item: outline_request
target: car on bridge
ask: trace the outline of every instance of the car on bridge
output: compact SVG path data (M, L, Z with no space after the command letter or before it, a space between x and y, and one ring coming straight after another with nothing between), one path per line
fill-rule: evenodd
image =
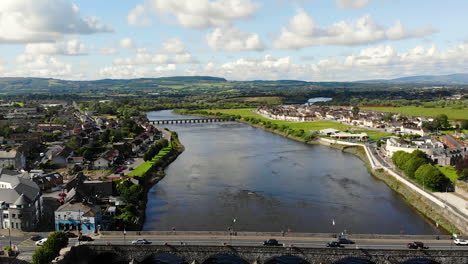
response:
M468 241L463 239L458 238L453 241L455 245L468 245Z
M42 246L47 240L47 238L43 238L39 240L35 243L37 246Z
M283 245L281 244L275 239L271 239L264 241L263 245L266 246L279 246Z
M355 242L349 239L342 237L340 238L338 238L337 242L339 242L341 244L355 244Z
M331 241L333 242L328 242L326 245L326 247L335 247L339 248L344 247L341 243L336 241Z
M82 235L78 237L78 241L93 241L94 239L90 237L85 235Z
M149 244L153 243L145 239L135 239L137 240L133 240L132 243L134 245L141 245Z
M417 241L410 243L407 244L407 248L410 249L428 249L428 247L423 245L425 244L422 242L415 242Z

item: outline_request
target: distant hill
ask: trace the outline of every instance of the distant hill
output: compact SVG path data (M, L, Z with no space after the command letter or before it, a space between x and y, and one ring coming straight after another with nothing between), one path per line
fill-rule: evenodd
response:
M381 83L412 84L416 84L449 85L464 85L468 84L468 74L452 74L448 75L430 75L412 76L393 79L386 80L382 79L358 81L358 82L363 83Z

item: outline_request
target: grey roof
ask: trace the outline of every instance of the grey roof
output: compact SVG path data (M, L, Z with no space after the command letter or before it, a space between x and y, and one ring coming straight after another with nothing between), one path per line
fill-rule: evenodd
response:
M17 175L9 175L5 173L1 169L0 180L2 182L7 182L12 185L12 189L1 189L0 194L0 200L10 204L14 204L23 194L28 201L34 201L37 196L40 192L40 189L38 185L32 181L21 177L21 174L17 172ZM6 172L9 173L10 171Z
M23 194L21 194L19 198L14 202L14 205L26 205L31 203L32 201L29 199Z
M14 159L16 157L17 153L16 151L12 150L8 151L0 151L0 159Z

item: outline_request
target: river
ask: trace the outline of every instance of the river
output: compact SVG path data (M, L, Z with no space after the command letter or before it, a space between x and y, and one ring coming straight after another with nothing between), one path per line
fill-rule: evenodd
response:
M163 125L177 132L186 149L166 170L166 177L153 187L148 194L148 202L144 230L164 230L223 231L232 226L235 231L253 231L334 232L395 234L401 233L414 234L440 234L439 230L407 204L401 197L382 182L372 177L367 170L363 161L353 155L321 145L309 145L298 142L237 122ZM168 111L148 112L149 120L187 118Z

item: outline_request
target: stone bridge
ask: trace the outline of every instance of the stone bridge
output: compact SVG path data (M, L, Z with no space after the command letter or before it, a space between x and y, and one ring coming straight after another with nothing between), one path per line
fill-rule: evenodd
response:
M232 121L231 119L227 118L198 118L196 119L182 119L162 120L150 120L149 122L153 124L176 124L195 123L208 123L217 122Z
M271 247L233 246L221 246L169 245L82 245L71 249L59 263L64 264L73 263L77 264L132 263L156 263L151 260L159 255L171 255L189 264L196 263L200 264L217 263L212 261L217 257L229 255L237 258L239 263L247 264L251 263L262 264L282 263L277 258L285 258L298 264L342 264L346 263L361 264L369 263L382 264L464 264L468 264L468 250L389 250L340 248L342 249L326 248Z

